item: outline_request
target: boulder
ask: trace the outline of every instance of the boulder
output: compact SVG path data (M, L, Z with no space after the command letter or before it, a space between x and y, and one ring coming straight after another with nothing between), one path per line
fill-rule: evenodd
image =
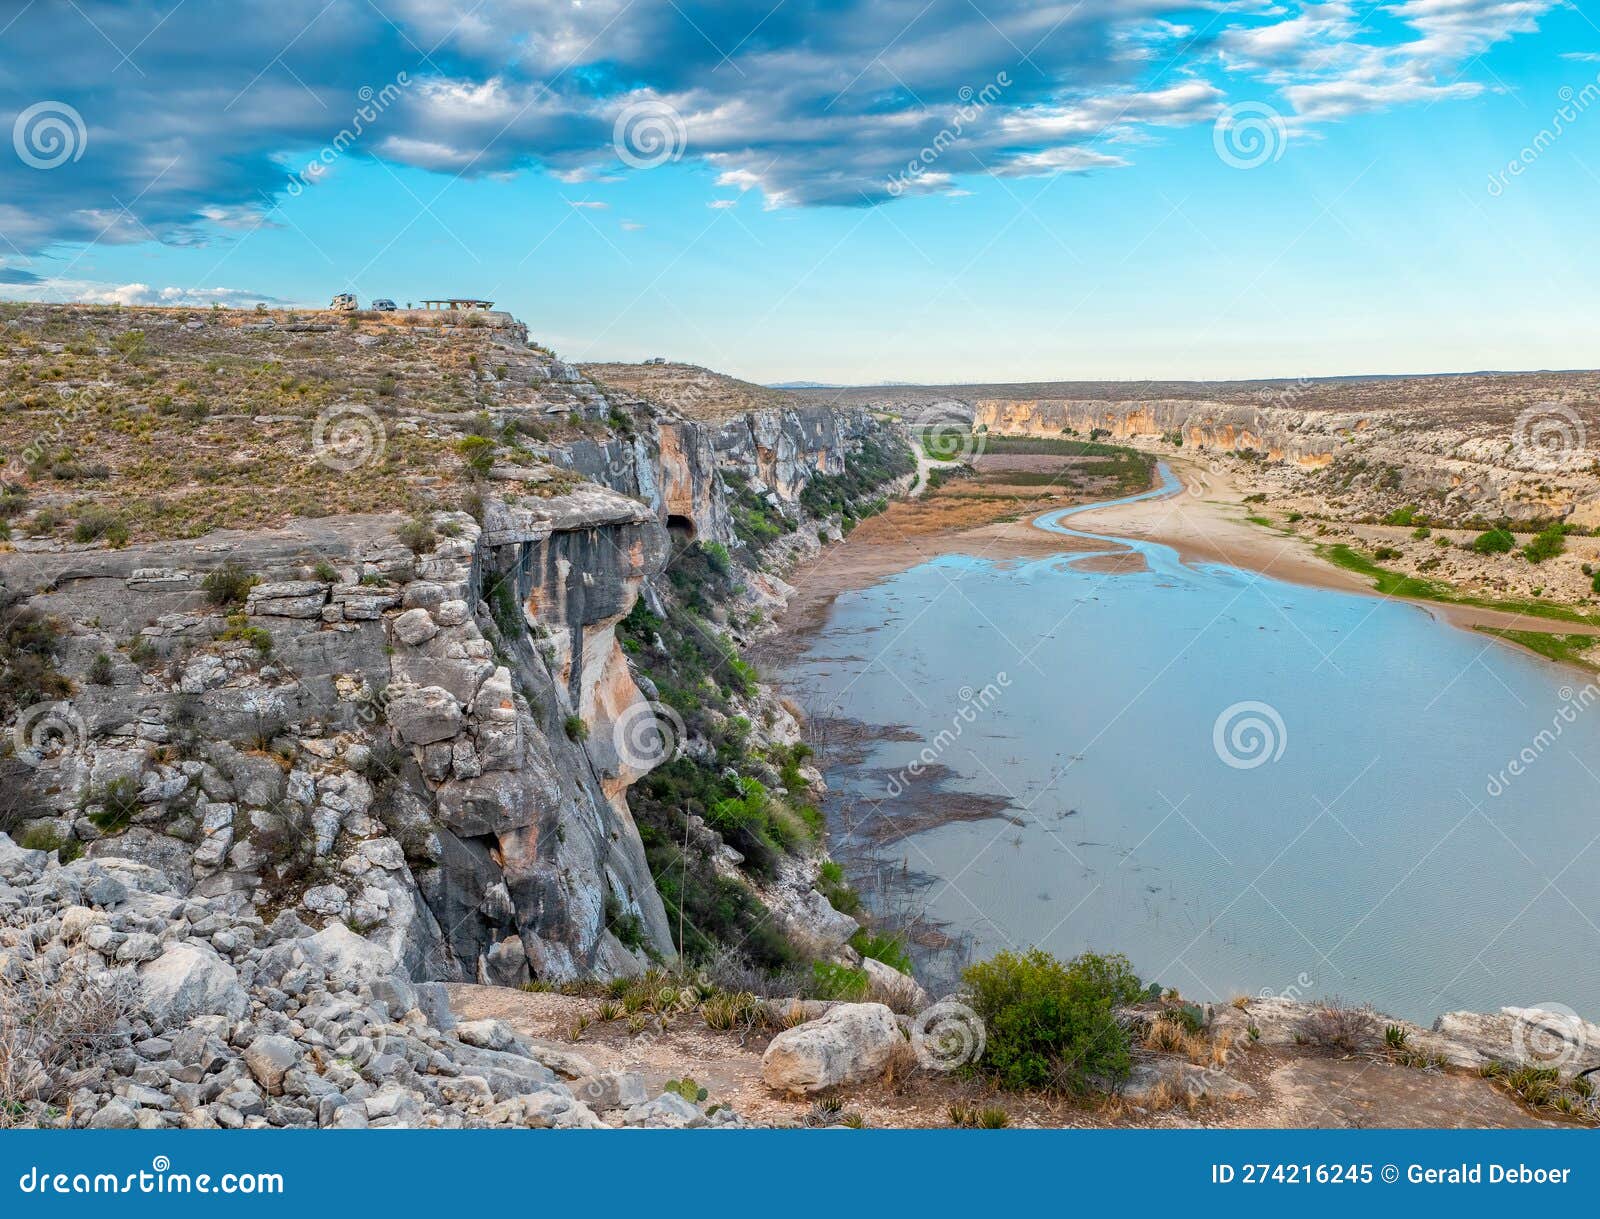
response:
M892 1011L881 1003L844 1003L833 1008L821 1017L776 1035L762 1058L762 1079L770 1088L787 1093L812 1093L840 1085L861 1082L881 1075L904 1038Z
M270 1094L280 1096L285 1075L300 1064L300 1049L294 1041L283 1035L262 1035L256 1037L243 1054L244 1062L257 1082Z
M199 1015L220 1015L239 1020L249 1012L249 998L232 966L209 947L189 941L180 941L169 946L159 957L141 966L138 971L140 1005L157 1027L180 1027Z
M650 1099L644 1076L637 1072L608 1071L575 1079L570 1086L574 1095L591 1109L597 1111L632 1108L644 1104Z
M406 610L395 618L391 624L395 637L405 644L412 646L420 645L439 633L440 627L426 609L420 607Z
M387 720L403 742L416 745L426 745L448 740L459 734L464 722L460 705L449 692L438 686L428 686L407 691L390 702L387 709Z
M396 962L386 950L355 933L342 923L335 922L309 938L298 941L307 958L323 969L325 973L348 984L368 984L395 972Z
M677 1093L666 1092L652 1100L627 1109L623 1116L624 1122L630 1126L676 1129L701 1127L707 1124L705 1116L698 1107Z
M927 1007L930 1001L926 991L914 978L876 959L864 957L861 962L861 966L868 976L869 988L867 997L873 1001L880 1002L898 1011L917 1012Z

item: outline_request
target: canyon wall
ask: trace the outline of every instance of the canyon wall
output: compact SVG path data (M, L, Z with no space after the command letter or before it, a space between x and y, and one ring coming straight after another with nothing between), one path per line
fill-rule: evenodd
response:
M1351 410L1327 403L1338 399L1325 381L1282 387L1256 403L1185 398L1126 399L973 397L974 426L999 434L1088 437L1099 434L1116 441L1166 441L1198 453L1241 454L1282 465L1291 475L1290 490L1317 495L1331 515L1382 515L1407 503L1423 504L1440 519L1532 521L1558 519L1586 529L1600 524L1600 428L1585 427L1584 412L1556 401L1531 404L1516 412L1498 398L1443 405L1410 401L1397 389L1393 403L1376 400ZM1375 398L1378 392L1366 387L1349 397Z
M630 974L674 955L674 940L628 805L627 790L650 766L619 745L625 720L649 709L614 630L667 566L676 530L741 551L732 526L724 470L798 518L800 493L815 475L840 472L860 438L893 431L861 412L766 411L717 422L694 421L635 400L633 433L551 447L549 460L590 480L557 495L484 494L481 513L434 511L420 538L401 516L332 516L275 530L216 532L194 541L0 555L0 577L10 609L53 622L65 696L22 709L0 787L15 833L106 864L125 859L160 870L175 891L237 912L288 913L314 927L341 921L387 949L413 977L508 984Z

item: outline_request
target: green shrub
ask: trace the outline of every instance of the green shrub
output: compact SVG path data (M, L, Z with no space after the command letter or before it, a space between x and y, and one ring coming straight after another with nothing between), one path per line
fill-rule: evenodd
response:
M317 580L327 583L337 583L340 577L338 571L327 561L318 561L313 570Z
M1523 546L1522 553L1531 563L1538 563L1546 559L1558 556L1565 551L1565 528L1559 524L1552 524L1536 535L1530 542Z
M243 604L251 588L259 582L259 578L245 570L242 566L230 560L221 567L206 574L202 582L202 589L209 604L219 607Z
M1417 522L1418 506L1414 504L1409 504L1405 506L1395 510L1383 518L1383 524L1392 526L1410 526Z
M90 817L91 822L101 831L110 832L126 827L139 807L137 780L129 776L120 776L107 782L98 794L102 808Z
M869 932L866 928L861 928L850 938L849 943L861 956L877 960L907 975L912 974L912 962L905 950L903 941L897 936Z
M963 977L974 1008L986 1028L986 1047L976 1068L1006 1089L1043 1088L1078 1094L1110 1089L1126 1078L1131 1068L1129 1033L1116 1018L1115 1008L1139 1000L1144 990L1124 956L1086 953L1066 963L1037 948L1023 956L1006 952L964 970Z
M88 680L95 685L107 686L112 684L114 672L111 660L107 654L102 652L97 654L88 669Z
M405 523L396 530L396 538L416 555L421 555L433 549L436 536L430 521L419 517Z
M1472 549L1477 553L1486 555L1491 554L1507 553L1515 547L1515 539L1508 529L1496 528L1480 534L1472 543Z
M273 650L273 641L269 631L261 627L249 625L246 616L242 613L228 615L226 628L218 637L224 642L245 642L251 644L262 657L270 656Z
M853 915L861 909L861 897L846 880L842 866L830 859L821 865L816 887L837 911Z
M490 437L479 435L469 435L456 442L455 449L470 472L479 477L487 476L494 465L496 444Z
M79 543L88 543L103 538L111 548L120 548L128 542L129 534L126 524L111 510L92 505L82 511L74 527L73 540Z
M1374 559L1378 561L1388 561L1402 557L1402 552L1397 548L1386 546L1378 546L1373 552Z
M819 999L833 1000L858 1001L865 998L870 986L870 978L864 970L817 960L813 965L813 996Z
M631 950L638 950L645 947L644 925L639 916L623 909L620 901L614 895L608 894L605 903L605 916L606 926L623 946Z
M589 734L588 726L581 716L576 714L569 714L564 721L564 730L569 739L579 742L586 740Z

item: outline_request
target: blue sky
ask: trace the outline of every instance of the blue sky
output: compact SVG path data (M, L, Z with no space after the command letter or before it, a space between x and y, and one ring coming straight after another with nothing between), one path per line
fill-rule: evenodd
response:
M336 290L405 300L446 293L490 296L571 359L686 359L759 380L914 381L1275 376L1593 366L1600 289L1593 201L1600 192L1600 31L1581 8L1540 0L1408 0L1395 4L1093 0L1061 5L945 0L756 4L385 0L0 4L0 118L14 139L0 151L0 293L14 298L323 303Z

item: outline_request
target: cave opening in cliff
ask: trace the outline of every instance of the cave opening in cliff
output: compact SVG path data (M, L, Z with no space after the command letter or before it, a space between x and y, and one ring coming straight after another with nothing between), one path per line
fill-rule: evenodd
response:
M674 546L686 545L696 540L697 532L694 522L690 517L678 514L669 514L666 519L666 525Z

